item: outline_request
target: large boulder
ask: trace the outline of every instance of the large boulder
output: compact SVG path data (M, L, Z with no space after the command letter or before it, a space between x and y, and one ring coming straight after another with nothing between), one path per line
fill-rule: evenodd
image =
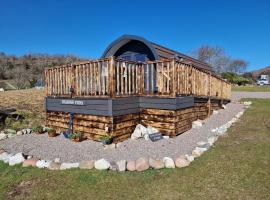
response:
M136 170L139 171L144 171L148 169L149 167L149 163L148 159L147 159L143 157L142 157L136 160Z
M185 156L180 156L176 158L175 161L175 166L179 168L185 167L189 166L190 163L191 162L187 160Z
M24 161L22 165L24 167L36 167L36 164L38 160L36 159L28 159Z
M79 163L78 162L76 163L62 163L60 167L60 170L64 170L74 168L78 168L79 167Z
M110 167L110 163L106 160L104 159L100 159L100 160L95 161L94 165L96 169L101 170L108 170Z
M156 169L161 169L165 167L165 166L162 160L157 160L150 158L149 160L149 164L151 168Z
M93 169L94 167L94 165L95 161L91 160L87 160L89 161L81 161L79 164L79 168L82 169Z
M11 166L22 163L22 161L23 163L25 159L22 153L19 153L15 154L16 155L10 157L9 160L9 165Z
M137 139L142 138L147 134L148 134L147 130L143 125L139 124L138 124L135 129L131 136L131 139Z
M136 169L136 162L134 161L128 161L127 163L127 167L126 167L128 171L135 171Z
M118 171L121 172L126 171L126 164L127 164L126 160L121 160L117 162Z
M175 164L172 158L166 157L164 157L163 160L164 164L166 168L175 168Z

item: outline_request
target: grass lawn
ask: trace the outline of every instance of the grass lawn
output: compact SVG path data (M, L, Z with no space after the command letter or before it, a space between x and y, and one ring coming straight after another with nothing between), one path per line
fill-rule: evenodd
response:
M270 199L270 100L253 100L254 104L244 115L238 123L231 127L227 136L220 138L213 148L197 159L187 168L171 170L166 169L158 171L150 170L142 173L132 172L117 173L109 171L103 172L92 170L80 170L76 169L64 171L52 171L33 168L23 168L19 166L10 167L2 162L0 164L0 199Z
M259 86L257 85L249 85L247 86L232 86L232 91L236 91L237 92L241 91L252 92L270 92L270 85Z

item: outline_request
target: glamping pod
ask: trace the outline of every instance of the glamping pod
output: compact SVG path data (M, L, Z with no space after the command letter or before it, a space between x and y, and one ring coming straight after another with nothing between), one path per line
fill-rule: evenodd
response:
M81 132L84 138L99 140L106 135L112 137L114 142L122 141L130 137L137 124L155 127L164 135L175 136L191 128L192 121L205 118L210 115L213 110L230 101L231 84L214 73L209 65L188 56L151 42L141 37L129 35L124 35L113 42L107 47L100 59L69 65L45 68L46 112L46 123L48 127L52 127L60 131L72 130L77 132Z

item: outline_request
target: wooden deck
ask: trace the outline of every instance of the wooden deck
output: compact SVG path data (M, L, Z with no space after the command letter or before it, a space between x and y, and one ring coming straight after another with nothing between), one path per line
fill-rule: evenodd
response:
M173 137L186 131L191 128L192 121L199 119L205 119L211 114L214 109L220 108L222 104L228 102L231 96L231 85L226 81L215 74L195 67L189 64L178 61L174 59L170 60L150 62L134 62L121 60L112 57L98 60L93 60L82 63L72 65L50 68L46 68L45 73L46 109L46 122L47 126L53 127L60 131L67 130L69 119L69 113L75 113L73 130L82 132L84 137L89 139L98 140L103 136L108 134L114 137L114 142L122 141L130 137L137 124L141 124L157 128L162 134Z

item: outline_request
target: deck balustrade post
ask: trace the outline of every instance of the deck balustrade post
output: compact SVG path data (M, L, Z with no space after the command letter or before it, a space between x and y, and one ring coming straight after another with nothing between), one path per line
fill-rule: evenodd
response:
M109 87L109 95L111 98L115 98L116 92L116 81L115 66L115 59L112 55L112 57L110 57L109 62L108 77Z
M70 65L71 69L71 85L69 87L69 93L70 91L71 86L73 89L73 94L77 94L76 79L76 71L75 70L76 66L72 64Z
M170 63L171 67L171 71L172 70L170 74L171 76L170 75L171 79L170 77L171 81L171 92L170 90L171 97L175 98L176 96L176 76L175 63L175 59L173 59Z

